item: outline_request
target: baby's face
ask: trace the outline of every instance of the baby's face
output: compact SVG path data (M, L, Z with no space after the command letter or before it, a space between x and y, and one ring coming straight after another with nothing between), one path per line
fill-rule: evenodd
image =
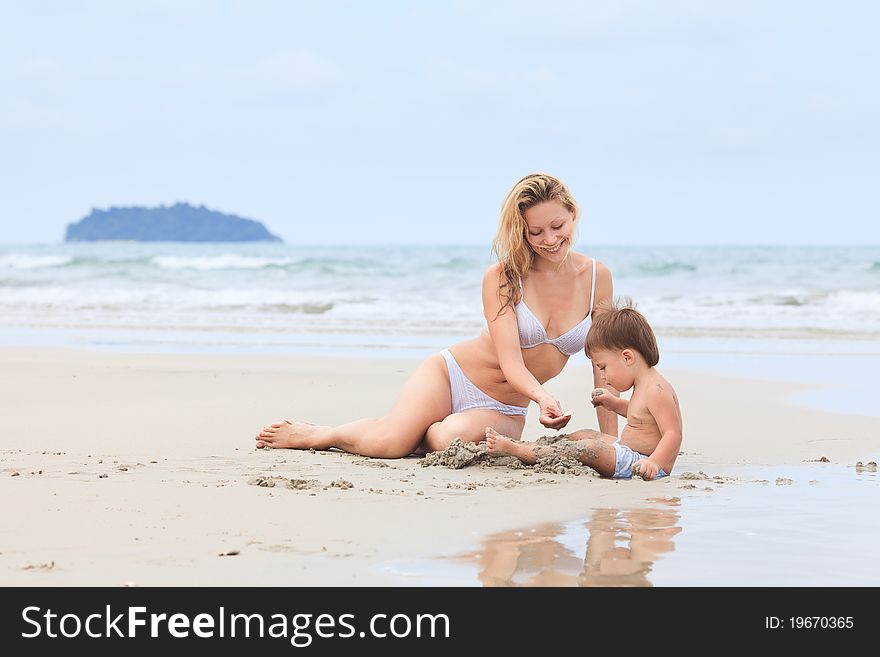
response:
M633 374L622 351L602 349L590 354L592 362L599 370L606 384L620 391L625 391L630 389L633 384Z

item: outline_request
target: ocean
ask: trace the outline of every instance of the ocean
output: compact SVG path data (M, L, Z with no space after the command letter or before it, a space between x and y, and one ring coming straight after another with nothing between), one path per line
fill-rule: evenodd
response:
M481 275L492 259L488 248L479 246L302 246L269 244L76 243L51 245L0 246L0 327L7 332L27 330L34 339L54 343L60 329L78 334L78 340L98 346L107 342L145 348L173 347L175 340L192 347L203 339L208 348L285 350L321 346L350 348L437 349L450 341L474 335L483 327L480 298ZM880 246L822 247L736 246L591 246L580 249L603 260L613 272L616 296L632 297L661 337L690 337L876 341L880 335Z
M483 270L494 260L487 246L310 246L275 244L75 243L68 244L0 246L0 346L51 346L155 352L285 354L420 358L483 330L480 286ZM838 385L829 393L806 393L803 401L844 411L875 414L880 410L866 395L869 373L880 365L880 246L644 246L578 245L578 250L603 260L613 273L616 297L631 297L657 331L663 365L753 377Z

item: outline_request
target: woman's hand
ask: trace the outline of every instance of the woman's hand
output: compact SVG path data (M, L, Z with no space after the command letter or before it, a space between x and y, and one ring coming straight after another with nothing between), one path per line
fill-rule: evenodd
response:
M557 430L564 428L568 423L572 415L572 411L563 411L558 401L551 398L547 398L539 403L540 411L540 423L547 428Z

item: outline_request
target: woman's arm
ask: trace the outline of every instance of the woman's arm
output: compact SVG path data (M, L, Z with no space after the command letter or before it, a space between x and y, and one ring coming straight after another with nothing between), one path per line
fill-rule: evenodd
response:
M613 293L613 283L610 270L602 263L597 261L596 272L596 284L592 315L594 319L611 306ZM602 433L613 436L618 436L618 426L617 413L600 405L596 407L599 429ZM619 392L607 386L603 380L597 367L593 366L594 382L594 388L604 387L619 398Z
M600 433L616 437L618 436L618 415L626 416L629 402L625 399L620 398L617 390L605 383L600 372L597 367L593 366L594 383L595 389L601 389L605 391L603 396L611 399L605 399L599 404L595 405Z
M570 415L564 415L559 403L548 393L530 371L525 366L519 341L519 333L515 312L509 306L501 312L502 304L499 293L502 277L500 263L489 268L483 278L482 292L484 313L490 335L494 344L502 372L513 388L538 404L541 410L541 423L546 427L556 429L564 427L570 419Z
M612 304L613 288L612 276L610 270L601 262L597 260L596 267L596 285L593 303L592 315L593 319L610 308Z

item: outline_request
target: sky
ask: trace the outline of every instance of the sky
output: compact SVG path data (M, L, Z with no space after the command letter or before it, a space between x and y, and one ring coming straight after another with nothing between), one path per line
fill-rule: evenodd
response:
M809 243L880 243L880 38L880 2L641 0L509 2L404 2L133 0L0 2L0 244L58 243L66 226L99 207L190 203L259 220L290 244L444 243L490 244L505 193L525 174L544 170L566 181L582 208L580 244Z

